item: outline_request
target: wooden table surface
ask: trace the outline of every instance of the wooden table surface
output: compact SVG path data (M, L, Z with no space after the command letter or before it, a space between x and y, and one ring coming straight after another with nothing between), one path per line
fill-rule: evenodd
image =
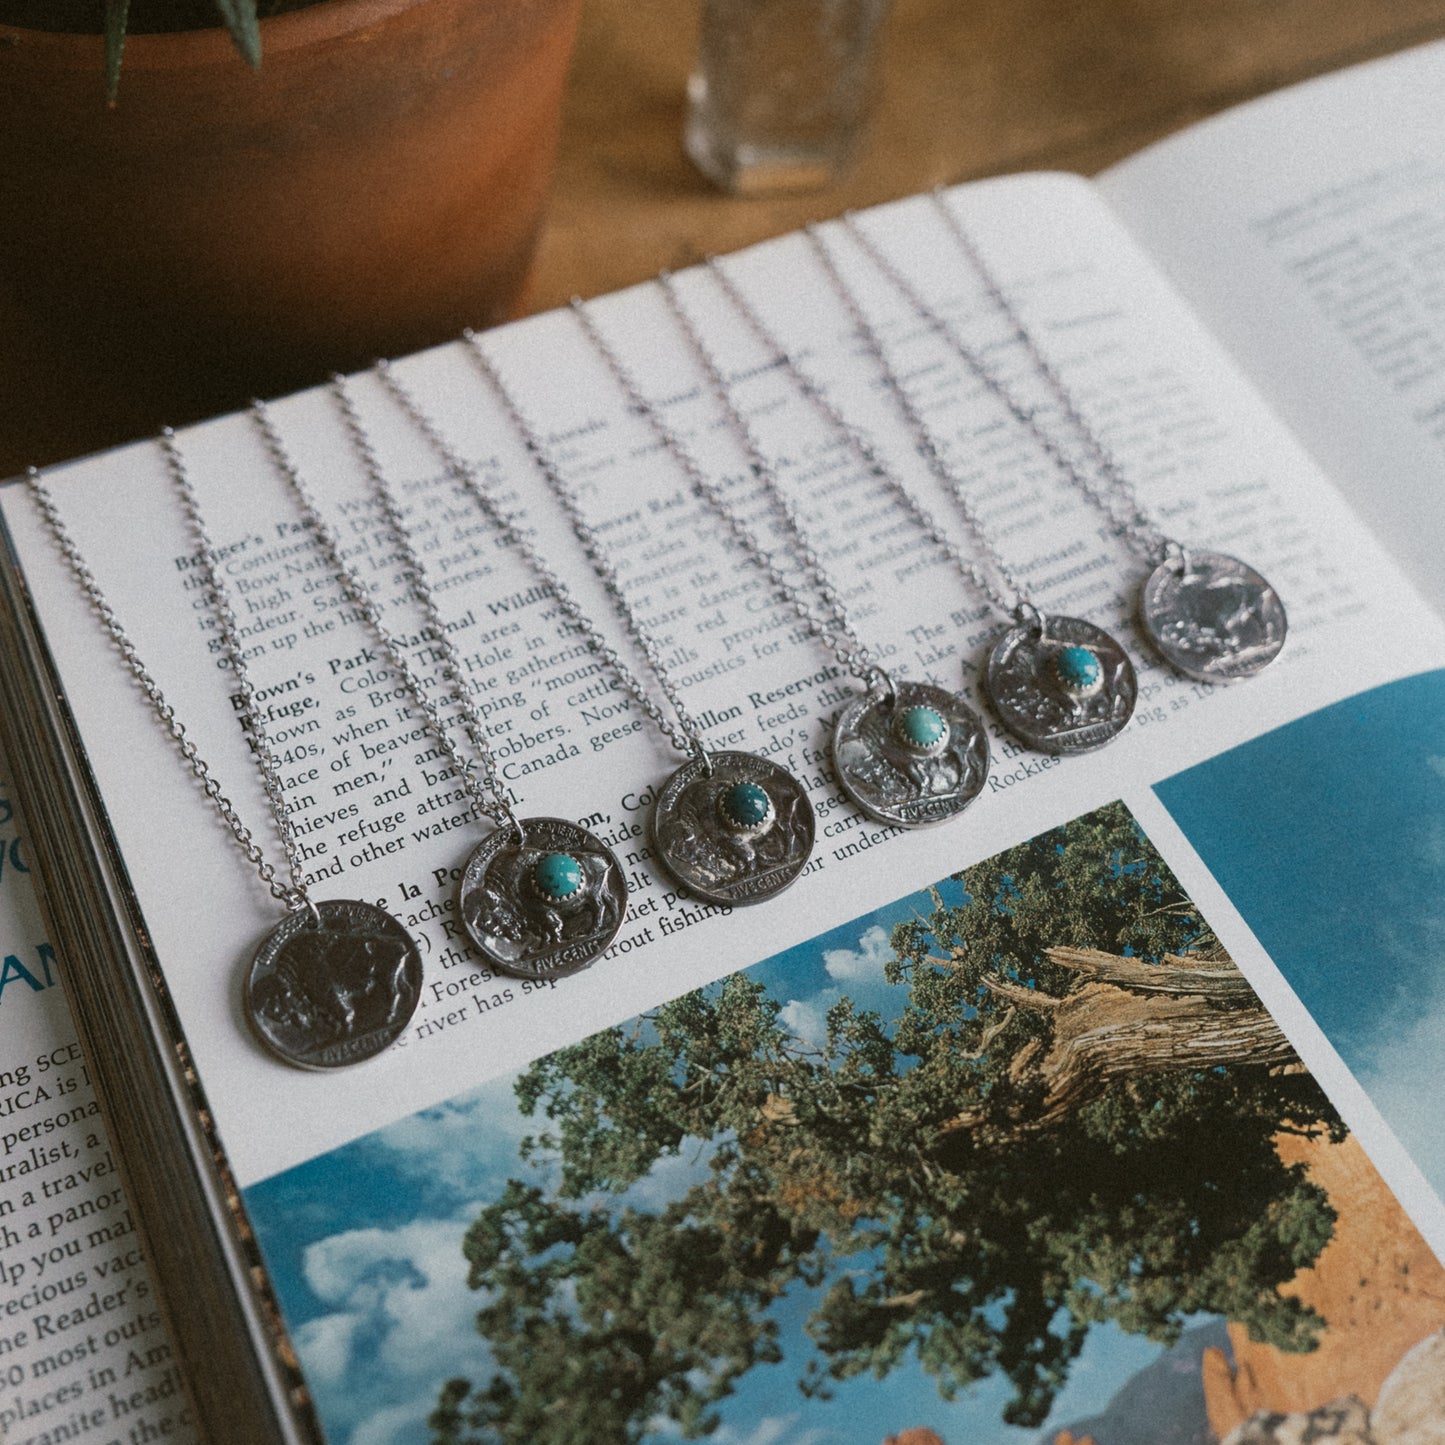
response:
M681 151L683 89L694 49L696 8L668 0L587 0L551 214L530 299L535 310L562 304L573 292L599 293L820 219L945 183L1029 169L1065 169L1091 174L1174 130L1257 95L1317 74L1445 35L1445 0L918 0L896 0L883 38L880 94L869 137L850 176L828 190L771 199L735 199L710 189Z
M737 199L713 191L687 160L680 147L684 87L695 43L697 0L585 0L551 211L525 307L535 311L561 304L572 294L595 295L830 215L944 183L1025 169L1059 168L1092 173L1161 136L1252 96L1332 69L1445 35L1445 0L931 0L896 0L882 43L881 85L871 131L849 176L829 189L784 197ZM18 317L0 315L0 476L151 434L160 423L194 420L172 404L170 415L155 415L155 400L127 390L125 377L87 376L74 359L50 356L43 333Z

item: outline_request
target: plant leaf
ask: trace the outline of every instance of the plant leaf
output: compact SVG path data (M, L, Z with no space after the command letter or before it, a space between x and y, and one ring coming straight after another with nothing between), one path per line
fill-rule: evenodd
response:
M105 0L104 11L104 74L107 105L112 106L116 104L129 7L129 0Z
M257 11L257 0L214 0L215 5L241 54L248 64L254 68L259 66L261 59L261 41Z

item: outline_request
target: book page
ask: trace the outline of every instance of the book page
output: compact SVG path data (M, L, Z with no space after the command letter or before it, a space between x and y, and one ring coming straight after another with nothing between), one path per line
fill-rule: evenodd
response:
M61 963L45 941L31 886L26 843L18 828L9 773L0 759L0 1124L0 1439L19 1445L78 1440L110 1445L161 1439L185 1445L194 1440L185 1388L109 1143L60 985Z
M829 759L830 721L858 686L726 535L566 312L491 332L486 345L560 463L709 747L756 750L797 775L818 814L815 851L791 890L753 907L714 908L682 893L653 859L648 809L681 760L560 611L550 588L477 512L373 374L349 384L382 467L397 489L519 814L582 821L614 850L630 899L617 942L586 971L540 984L481 966L459 926L455 880L485 835L423 716L338 584L249 417L220 418L177 438L227 574L313 896L379 902L420 940L422 1001L402 1040L362 1066L320 1073L282 1065L251 1037L240 995L253 952L282 914L118 660L21 487L0 504L181 1029L328 1437L344 1445L418 1445L561 1409L594 1438L715 1423L722 1439L857 1439L857 1424L1022 1445L1045 1423L1079 1437L1126 1410L1135 1377L1193 1380L1181 1431L1277 1405L1249 1383L1280 1368L1371 1396L1437 1333L1445 1218L1413 1120L1387 1112L1304 1001L1286 950L1218 882L1214 846L1177 781L1372 693L1393 696L1445 668L1445 632L1270 411L1084 182L1047 175L986 183L952 197L1037 339L1163 526L1190 544L1243 555L1274 582L1290 613L1290 641L1269 670L1232 688L1188 682L1156 660L1132 620L1147 566L835 226L838 263L890 346L999 552L1048 613L1083 616L1121 637L1139 669L1135 717L1108 748L1067 759L1030 751L990 723L993 762L977 802L948 824L908 831L869 821L841 794ZM979 664L1007 620L925 537L698 270L678 281L860 635L896 675L962 691L986 718ZM188 530L160 450L149 443L55 470L49 484L85 558L215 779L277 868L283 864ZM964 551L971 543L802 236L729 258L736 282ZM527 527L550 566L645 677L648 669L501 406L460 344L397 362L394 372ZM650 398L771 544L744 451L654 285L599 301L593 312ZM432 689L437 665L332 396L322 389L274 404L275 425ZM863 223L939 309L957 316L1044 415L1024 357L920 197L865 215ZM1074 1092L1062 1040L1096 1001L1116 1026L1168 1027L1198 1066L1183 1073L1145 1046L1116 1092ZM1390 1324L1370 1354L1325 1309L1365 1256ZM1203 1005L1150 997L1179 968ZM964 1391L967 1415L939 1415L940 1385ZM641 1307L646 1371L625 1347ZM573 1364L604 1387L555 1388ZM550 1252L553 1226L586 1249Z
M1441 258L1445 251L1445 119L1438 102L1445 79L1445 46L1433 45L1313 81L1228 112L1132 157L1099 179L1100 187L1130 227L1434 605L1445 611L1445 576L1439 564L1439 542L1445 535L1445 316L1441 302Z
M316 1073L282 1066L251 1038L240 991L253 949L282 916L121 666L21 488L3 503L154 947L238 1183L248 1186L899 896L901 880L937 878L940 838L959 866L1349 694L1445 662L1441 633L1299 450L1081 182L1047 176L985 184L959 196L971 224L1085 408L1092 410L1157 514L1189 541L1245 555L1275 583L1291 612L1291 641L1275 667L1234 689L1186 682L1154 661L1133 628L1134 593L1146 569L857 253L838 246L853 287L883 323L1001 551L1048 611L1085 615L1126 639L1140 672L1140 706L1123 736L1106 750L1064 760L1031 752L996 731L992 772L977 804L943 830L905 831L868 821L840 796L828 763L828 723L855 685L727 538L617 387L569 314L552 314L493 333L487 342L527 411L553 443L710 747L761 751L803 780L817 811L817 843L807 873L780 899L731 911L690 900L652 866L647 812L657 788L682 759L628 702L535 575L477 514L373 376L352 385L382 465L399 490L521 815L580 819L614 849L631 894L626 924L606 956L577 976L540 984L484 969L467 949L455 910L456 878L484 834L405 689L333 577L247 416L189 428L179 440L230 581L315 896L379 901L419 938L426 966L421 1005L403 1040L360 1068ZM977 694L977 663L1004 620L919 534L698 272L681 282L863 636L898 673ZM55 471L50 484L87 560L220 785L274 862L281 862L181 510L158 448L145 444ZM799 236L733 258L736 279L941 519L952 506L919 462L917 439L848 337L849 322ZM399 362L395 371L535 532L541 551L620 648L626 640L614 609L498 404L459 344ZM321 390L276 403L272 414L297 463L399 632L419 626L332 398ZM745 483L746 459L654 286L598 302L597 320L710 472ZM942 245L926 199L875 212L866 222L941 307L975 312L984 336L1001 329Z

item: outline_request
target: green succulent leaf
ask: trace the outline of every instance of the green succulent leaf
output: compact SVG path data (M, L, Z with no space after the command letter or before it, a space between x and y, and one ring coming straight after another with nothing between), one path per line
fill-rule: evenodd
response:
M213 0L241 55L252 68L259 66L261 58L261 41L257 11L257 0Z
M104 63L106 98L108 105L116 104L129 7L129 0L105 0L104 15Z

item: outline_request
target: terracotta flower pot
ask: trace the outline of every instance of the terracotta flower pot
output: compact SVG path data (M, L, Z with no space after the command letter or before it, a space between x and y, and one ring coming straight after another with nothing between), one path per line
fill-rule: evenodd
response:
M429 344L507 315L524 283L542 217L580 0L329 0L264 22L261 70L241 64L223 30L129 37L117 108L104 106L99 38L0 27L0 281L7 305L95 375L116 375L176 419L319 379L328 372Z

